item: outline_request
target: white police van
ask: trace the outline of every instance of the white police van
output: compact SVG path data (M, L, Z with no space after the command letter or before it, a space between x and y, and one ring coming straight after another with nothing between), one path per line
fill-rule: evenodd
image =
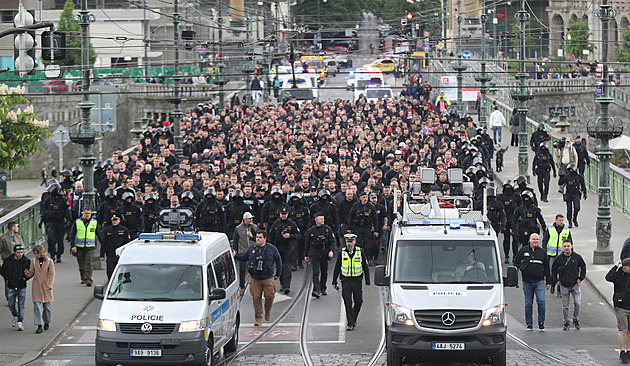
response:
M420 173L423 182L416 182L403 194L402 213L393 221L386 264L375 267L375 284L383 288L387 358L387 365L395 366L420 360L424 362L431 360L440 362L465 361L489 362L494 366L506 365L506 328L504 286L516 286L518 282L516 267L507 268L507 277L503 279L497 236L482 211L472 211L472 200L468 196L440 197L431 192L435 177L433 169L423 169ZM458 184L462 184L460 168Z
M211 365L214 357L223 347L227 351L237 350L240 317L237 292L238 288L237 273L228 239L225 234L209 232L189 233L178 231L176 227L189 227L192 223L192 211L184 209L168 209L161 212L158 221L161 226L172 226L173 231L141 234L139 238L118 249L119 262L107 287L95 286L94 297L104 300L100 310L96 338L95 365L120 364L191 364Z

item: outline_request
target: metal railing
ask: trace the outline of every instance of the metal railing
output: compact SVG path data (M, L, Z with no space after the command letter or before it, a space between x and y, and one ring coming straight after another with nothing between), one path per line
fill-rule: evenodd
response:
M0 218L0 235L3 235L8 232L8 223L14 221L18 223L19 227L19 234L23 240L25 245L25 251L30 251L35 245L44 243L47 239L44 225L42 224L40 229L38 225L40 218L40 198L36 198L21 206L15 210Z

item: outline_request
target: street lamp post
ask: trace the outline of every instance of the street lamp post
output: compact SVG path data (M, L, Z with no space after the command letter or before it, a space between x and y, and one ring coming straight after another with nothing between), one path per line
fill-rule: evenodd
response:
M517 109L517 114L519 117L519 148L518 159L519 175L528 176L528 141L526 119L528 111L526 101L533 99L533 91L527 87L526 80L528 76L525 65L526 43L526 29L525 25L530 17L529 13L525 10L525 0L521 0L521 9L515 14L515 18L520 22L521 33L519 59L520 65L520 69L516 76L520 82L516 91L512 93L512 98L520 102L520 106Z
M458 0L457 4L458 10L457 8L458 34L458 39L457 56L458 60L457 64L452 67L457 73L457 101L458 109L463 108L462 86L463 78L462 72L466 70L467 66L462 64L461 35L461 24L462 20L461 13L461 0Z
M609 96L608 83L608 22L615 17L616 11L608 4L608 0L603 0L600 8L594 11L594 15L602 20L602 34L603 94L597 100L601 107L599 117L593 122L587 122L587 131L590 136L601 140L597 152L599 164L598 208L597 212L596 229L597 246L594 251L593 264L610 264L614 262L613 252L610 248L610 242L612 227L610 212L611 197L610 192L610 161L613 155L608 140L620 136L623 131L623 123L616 124L613 118L609 113L609 105L615 101Z
M174 0L173 22L174 28L174 52L173 93L167 101L173 104L173 111L171 112L173 127L173 136L175 148L175 155L180 158L183 154L181 133L181 120L183 113L181 109L181 94L180 81L182 77L180 74L179 61L179 53L180 43L179 26L180 20L179 7L179 0Z
M485 43L487 17L485 5L485 1L482 1L483 5L482 6L481 18L480 20L482 25L481 46L481 70L480 74L475 76L475 80L481 83L480 93L479 116L479 123L482 128L487 128L487 122L486 97L487 90L486 83L492 80L492 76L486 73L486 41Z

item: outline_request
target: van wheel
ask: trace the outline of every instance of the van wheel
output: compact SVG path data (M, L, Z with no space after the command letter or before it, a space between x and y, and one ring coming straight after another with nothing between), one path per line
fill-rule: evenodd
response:
M213 366L214 364L214 359L213 340L209 338L206 344L205 358L205 362L202 364L208 366Z
M239 327L240 323L239 319L237 319L233 330L233 336L225 346L224 349L228 352L234 352L236 351L238 347L239 333Z
M506 365L507 353L505 348L500 354L496 356L491 358L491 365L494 366L504 366Z
M387 365L390 366L401 366L402 364L402 357L398 356L389 346L387 349Z

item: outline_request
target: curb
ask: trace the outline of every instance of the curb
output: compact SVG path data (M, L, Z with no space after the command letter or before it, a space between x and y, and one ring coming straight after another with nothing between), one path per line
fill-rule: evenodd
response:
M586 276L585 280L594 291L603 301L610 309L614 311L614 307L612 303L599 289L589 278L590 277Z

